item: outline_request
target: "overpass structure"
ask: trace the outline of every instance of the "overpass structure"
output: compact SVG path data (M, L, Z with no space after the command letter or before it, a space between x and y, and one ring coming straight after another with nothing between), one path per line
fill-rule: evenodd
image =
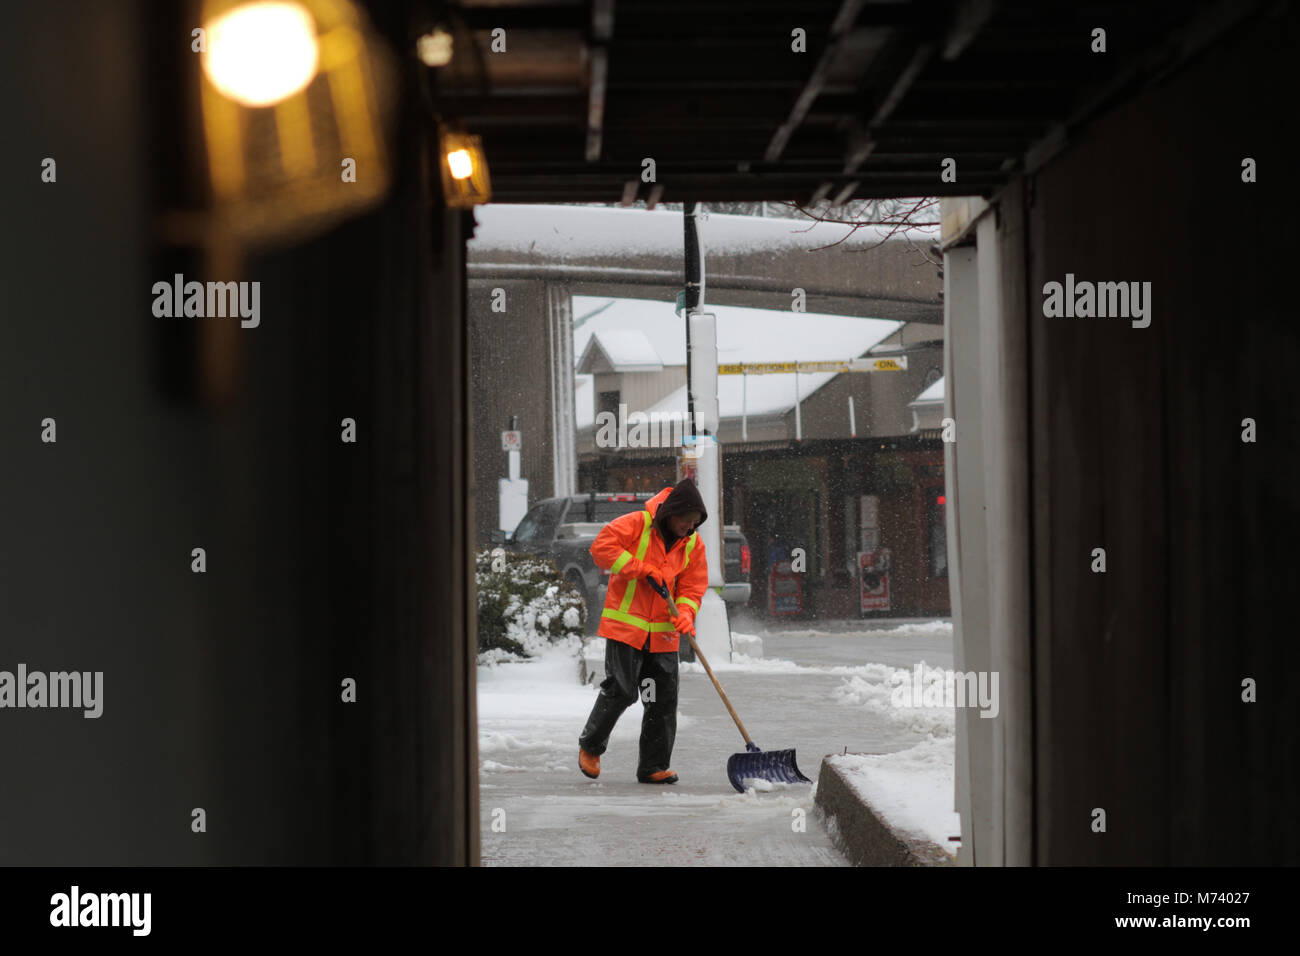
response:
M489 205L476 211L477 226L468 247L468 306L473 364L472 391L475 414L475 470L480 487L491 489L503 466L496 435L512 417L526 436L521 465L533 499L576 492L579 422L574 410L575 368L572 303L576 296L647 299L671 304L683 285L682 220L681 212L574 205ZM938 360L943 334L942 282L938 267L925 258L938 237L938 229L911 229L885 242L882 227L851 228L808 220L711 215L701 228L705 254L706 303L789 312L791 336L797 336L798 314L791 311L797 295L802 311L898 321L902 328L885 340L889 347L908 348L921 343ZM871 401L902 407L925 387L923 365L894 375L872 387ZM476 527L484 540L495 523L496 500L489 492L476 502ZM665 321L685 322L665 309Z

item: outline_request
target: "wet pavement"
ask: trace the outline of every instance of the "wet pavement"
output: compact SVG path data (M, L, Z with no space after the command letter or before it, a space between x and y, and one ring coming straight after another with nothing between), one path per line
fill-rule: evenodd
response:
M724 773L728 755L744 749L742 738L699 664L682 664L673 767L682 779L674 786L643 785L635 780L641 704L631 706L616 726L597 781L588 780L576 769L577 739L597 690L579 683L577 660L557 654L533 661L479 668L481 855L484 865L846 865L814 811L811 785L777 785L772 791L736 793ZM930 666L952 667L951 627L940 623L855 622L853 630L793 629L763 633L763 658L715 665L715 671L755 742L764 750L795 748L801 771L815 781L823 755L845 751L883 753L909 748L925 736L925 726L911 724L878 705L883 666L909 668L922 659Z

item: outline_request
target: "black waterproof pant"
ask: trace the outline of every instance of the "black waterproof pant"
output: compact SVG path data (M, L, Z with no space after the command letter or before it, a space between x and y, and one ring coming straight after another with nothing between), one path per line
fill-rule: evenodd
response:
M618 719L629 706L640 699L643 709L637 777L643 779L656 772L669 769L675 737L678 690L678 652L649 652L649 632L640 650L617 640L606 639L605 658L605 679L601 682L599 695L579 739L580 747L598 757L607 749L609 737Z

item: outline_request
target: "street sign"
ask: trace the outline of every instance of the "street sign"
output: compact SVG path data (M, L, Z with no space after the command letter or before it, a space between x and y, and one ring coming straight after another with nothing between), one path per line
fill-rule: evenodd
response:
M502 451L520 451L522 442L521 431L515 430L506 430L501 433Z
M845 361L821 361L718 364L718 375L759 374L827 373L898 371L907 370L907 357L902 355L888 358L864 358Z

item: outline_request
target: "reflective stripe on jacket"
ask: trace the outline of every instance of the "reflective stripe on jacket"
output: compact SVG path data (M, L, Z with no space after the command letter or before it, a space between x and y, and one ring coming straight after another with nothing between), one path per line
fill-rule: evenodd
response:
M664 599L645 581L621 573L633 560L655 566L667 565L668 589L678 605L698 610L708 583L708 572L704 545L695 532L675 542L671 552L665 553L663 538L652 522L658 508L672 490L669 486L646 502L646 509L614 518L599 532L590 549L595 565L611 570L605 603L598 630L598 635L641 648L649 631L651 652L677 651L679 639Z

